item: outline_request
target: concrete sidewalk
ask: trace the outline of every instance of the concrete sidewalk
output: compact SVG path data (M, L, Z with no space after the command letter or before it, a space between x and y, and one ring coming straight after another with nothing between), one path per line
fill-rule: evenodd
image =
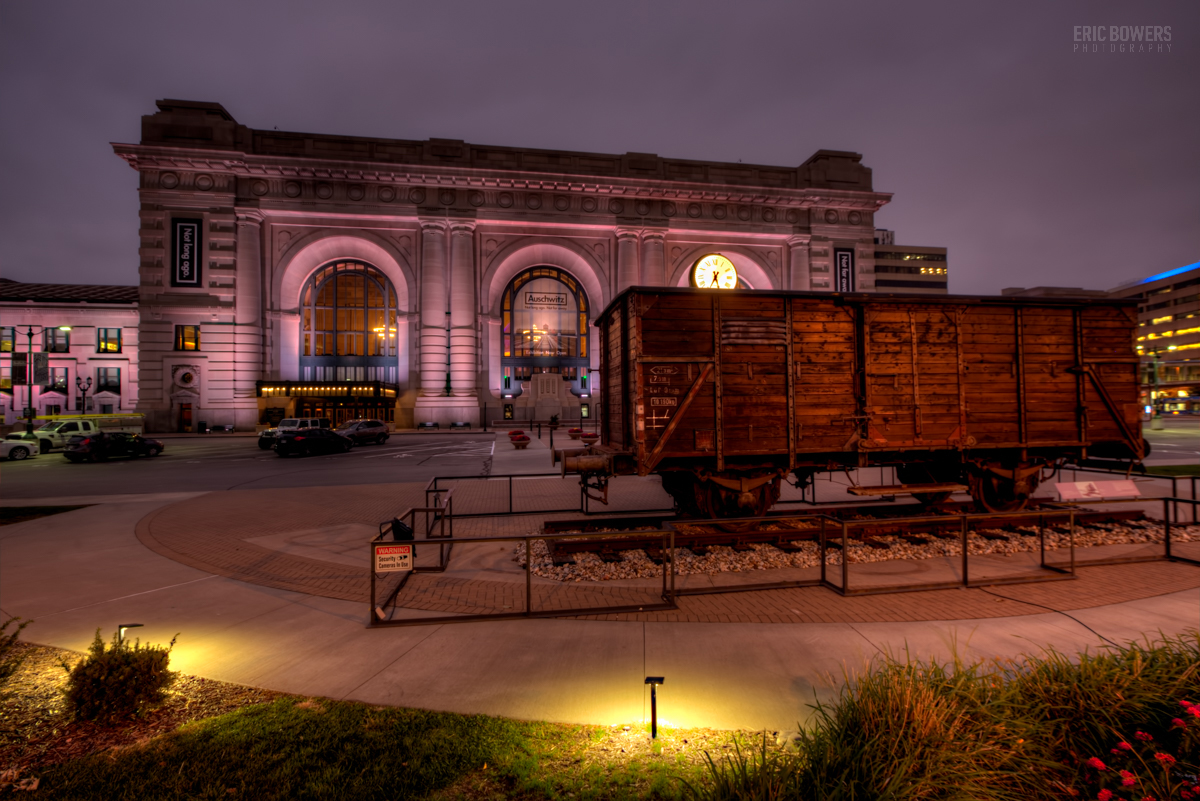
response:
M107 637L119 623L140 622L142 639L161 643L180 633L172 664L175 669L211 678L291 692L452 711L524 718L609 724L644 720L647 697L643 676L664 675L668 681L660 691L660 715L672 725L729 728L791 728L811 714L807 705L835 694L843 678L886 652L936 658L1010 656L1051 646L1068 653L1104 644L1099 635L1121 643L1159 632L1175 634L1200 626L1200 588L1161 593L1162 587L1141 587L1142 598L1106 604L1103 586L1117 587L1120 578L1056 583L1053 590L1087 595L1068 614L1043 613L956 619L888 620L877 615L820 622L722 622L719 612L702 622L685 622L691 598L680 599L686 616L671 620L537 620L366 630L366 604L238 580L182 563L184 555L150 551L134 533L150 514L171 515L173 506L221 500L216 493L191 498L128 498L0 529L0 611L36 621L24 633L28 640L82 651L98 626ZM261 538L291 526L274 512L245 520L247 536ZM767 592L718 597L751 608L766 601ZM1173 564L1182 580L1200 587L1200 569ZM872 599L891 614L905 606L898 595ZM962 608L972 591L950 591L947 609ZM259 559L261 552L231 541L220 546ZM833 608L847 600L815 587ZM922 593L909 593L903 602L919 604ZM991 598L996 608L1017 603Z

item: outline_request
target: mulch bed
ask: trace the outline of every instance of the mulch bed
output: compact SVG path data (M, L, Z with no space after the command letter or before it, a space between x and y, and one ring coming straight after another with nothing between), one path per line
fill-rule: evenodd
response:
M166 701L136 717L108 722L74 720L68 711L62 693L68 675L61 664L73 665L84 655L71 651L20 642L17 653L26 655L24 663L0 691L0 788L30 789L31 777L51 766L116 747L137 744L173 730L188 722L220 715L247 706L271 701L285 694L180 674L170 689Z

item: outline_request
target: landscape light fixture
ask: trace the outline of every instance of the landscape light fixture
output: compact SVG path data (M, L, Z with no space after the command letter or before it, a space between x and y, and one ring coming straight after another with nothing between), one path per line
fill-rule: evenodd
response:
M665 678L660 676L647 676L643 682L651 687L651 732L652 740L657 738L657 716L656 693L656 687L661 684L665 683Z
M124 644L125 638L125 633L128 629L141 627L145 624L137 623L129 623L127 624L119 624L118 628L119 632L119 642Z

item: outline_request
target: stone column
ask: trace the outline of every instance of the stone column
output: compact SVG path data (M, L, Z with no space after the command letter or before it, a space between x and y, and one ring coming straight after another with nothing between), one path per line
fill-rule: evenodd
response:
M787 240L789 248L790 276L790 289L796 291L811 291L811 273L809 259L810 236L794 235Z
M475 223L471 221L456 221L450 224L450 361L452 395L456 397L474 397L476 393L477 361L477 312L475 299L474 234Z
M665 251L664 247L665 239L665 232L661 230L648 230L643 232L641 253L642 259L642 270L641 281L644 285L659 287L664 286L666 282Z
M235 311L233 333L233 423L239 430L253 429L259 418L256 382L266 377L263 373L264 357L264 326L262 300L263 271L262 226L263 216L260 211L247 209L236 212Z
M440 220L421 220L420 313L420 395L425 396L438 396L444 394L448 368L447 361L447 292L446 223Z
M636 229L618 228L616 234L618 242L617 251L617 292L619 293L631 286L639 283L638 246L639 233Z

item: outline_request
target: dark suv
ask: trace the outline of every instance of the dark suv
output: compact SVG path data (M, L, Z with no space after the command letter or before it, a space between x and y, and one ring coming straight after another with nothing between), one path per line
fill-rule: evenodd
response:
M136 434L116 432L110 433L98 432L85 436L72 436L64 449L64 456L71 462L92 461L104 461L110 458L150 456L157 456L164 450L164 445L161 441L145 438Z
M371 419L362 419L344 422L336 428L336 432L351 439L358 445L370 443L379 444L384 444L391 435L387 424L379 420Z
M330 429L318 428L307 428L280 432L275 445L275 452L282 457L292 455L310 455L322 453L336 453L349 451L354 445L352 440Z

